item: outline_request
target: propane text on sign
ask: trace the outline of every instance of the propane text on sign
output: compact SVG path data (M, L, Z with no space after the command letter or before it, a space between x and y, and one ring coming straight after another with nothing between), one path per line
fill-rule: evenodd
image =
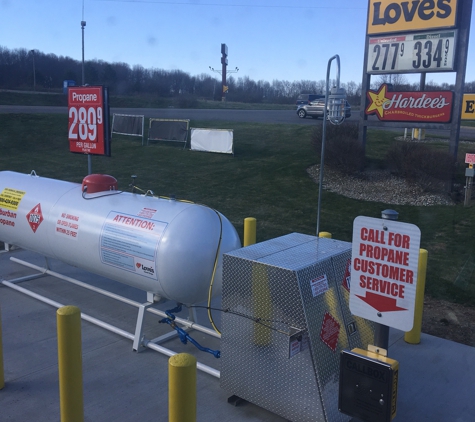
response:
M409 264L409 257L410 237L406 235L367 228L363 227L360 232L360 237L361 241L359 249L359 256L354 258L354 266L355 270L362 272L359 278L360 286L369 290L380 292L396 297L404 298L405 285L400 283L413 283L413 271L407 268ZM376 246L372 242L378 243Z
M417 280L417 269L420 239L420 232L417 227L406 223L362 217L358 217L355 221L353 236L352 261L352 276L354 281L351 287L350 308L353 314L390 326L408 331L412 328L414 309L415 291ZM389 325L386 316L396 315L396 325Z
M16 222L12 220L17 218L17 214L9 210L5 210L1 208L0 209L0 225L14 227Z

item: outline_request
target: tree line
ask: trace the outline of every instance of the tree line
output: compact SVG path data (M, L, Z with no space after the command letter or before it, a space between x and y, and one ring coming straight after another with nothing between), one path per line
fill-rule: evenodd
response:
M155 95L161 97L169 97L188 96L201 99L214 100L221 100L221 79L206 73L194 76L179 70L168 71L155 68L147 69L140 65L131 66L121 62L110 63L100 60L87 60L84 65L84 80L87 85L107 85L111 95ZM81 62L68 57L42 53L38 50L10 49L0 46L0 89L31 90L61 92L64 80L74 80L78 86L82 84L83 70ZM292 104L300 93L325 93L326 81L322 79L318 81L304 80L297 81L277 80L270 82L262 80L255 81L247 76L235 77L231 75L226 79L229 90L226 95L227 101ZM384 75L376 78L371 87L377 89L381 83L392 83L394 90L419 90L419 84L410 84L404 75ZM361 97L361 84L351 81L340 85L346 89L348 101L353 104L359 104ZM454 86L446 83L440 85L428 82L425 90L454 89ZM475 81L465 84L465 92L475 92Z

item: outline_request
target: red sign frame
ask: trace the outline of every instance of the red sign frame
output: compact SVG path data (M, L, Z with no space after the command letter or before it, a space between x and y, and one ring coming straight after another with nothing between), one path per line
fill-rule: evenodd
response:
M450 91L389 91L387 84L382 84L378 91L370 90L366 93L369 104L365 111L366 115L371 115L376 114L379 120L384 121L404 122L443 123L449 123L452 118L452 110L454 93Z
M110 156L109 114L108 93L107 89L102 86L85 86L81 87L68 87L68 138L71 152L85 154Z

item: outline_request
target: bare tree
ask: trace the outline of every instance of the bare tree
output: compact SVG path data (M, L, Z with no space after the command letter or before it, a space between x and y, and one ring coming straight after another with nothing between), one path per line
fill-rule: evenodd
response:
M403 90L407 90L410 86L408 79L403 75L405 74L386 74L384 75L380 75L378 80L379 86L383 84L385 84L392 85L393 89L402 91Z

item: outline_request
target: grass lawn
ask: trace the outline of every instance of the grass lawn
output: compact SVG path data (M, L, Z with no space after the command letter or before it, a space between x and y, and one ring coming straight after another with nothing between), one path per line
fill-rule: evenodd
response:
M306 168L318 162L311 145L312 126L259 124L226 122L191 121L191 127L234 129L235 156L191 151L171 142L154 142L144 147L138 138L113 136L111 157L92 157L92 172L110 174L118 179L120 189L128 191L132 173L137 175L136 184L144 190L150 189L157 195L170 195L206 204L217 209L228 217L242 236L243 218L251 216L257 218L258 242L293 232L315 234L318 187L306 173ZM400 206L355 200L323 191L320 228L331 233L335 239L351 241L353 219L358 216L380 217L382 209L392 208L398 210L400 221L416 224L422 231L421 247L429 251L429 260L426 292L435 297L475 305L475 208L464 208L463 205L422 207ZM87 156L69 153L66 115L36 115L0 114L0 170L10 170L27 173L33 170L41 176L80 182L87 172ZM380 165L386 151L393 140L394 133L379 131L368 131L367 156L370 162ZM460 158L467 152L474 152L471 144L459 144Z
M230 109L253 110L295 110L295 103L286 104L253 103L212 101L208 100L199 100L192 97L158 97L155 95L144 95L130 96L110 95L110 107L143 108L166 108L170 107L183 108L212 109ZM67 95L59 92L36 92L38 93L16 91L14 92L0 90L0 105L7 105L38 106L67 106Z

